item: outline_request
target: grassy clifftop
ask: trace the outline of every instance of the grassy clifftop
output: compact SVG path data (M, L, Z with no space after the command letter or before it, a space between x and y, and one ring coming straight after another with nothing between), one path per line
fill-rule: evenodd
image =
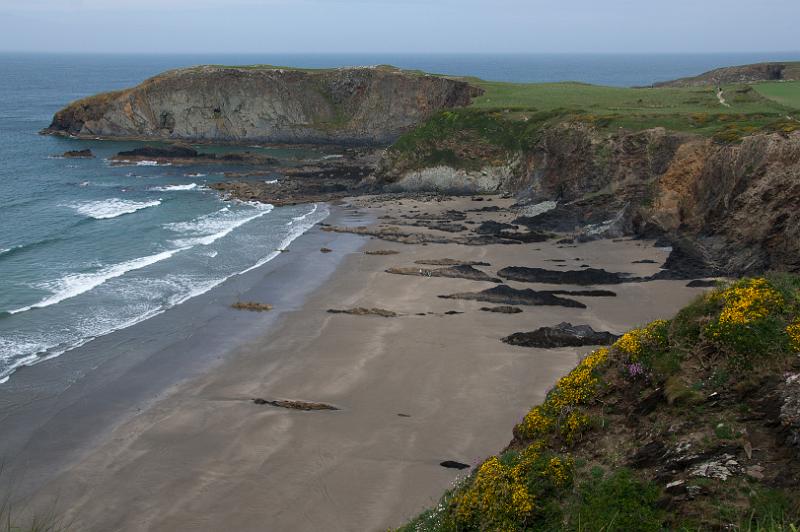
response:
M404 527L404 531L535 530L638 531L681 530L740 530L797 531L800 515L800 277L748 278L719 288L690 304L669 321L660 320L628 332L611 347L592 352L551 390L543 404L533 407L514 429L514 440L504 452L488 459L429 510Z
M470 83L484 90L484 94L474 99L469 107L441 112L400 138L390 150L395 168L410 169L443 164L471 170L507 157L515 150L527 148L536 143L540 130L556 123L576 123L594 128L601 134L611 135L620 131L638 131L658 127L672 131L713 138L720 143L734 143L749 135L765 132L790 132L800 129L800 82L771 82L723 85L719 95L716 86L637 88L606 87L573 82L533 84L519 84L468 79Z

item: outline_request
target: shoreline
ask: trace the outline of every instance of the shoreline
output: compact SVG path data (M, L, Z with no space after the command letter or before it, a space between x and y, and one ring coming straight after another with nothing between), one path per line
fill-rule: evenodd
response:
M318 223L290 243L289 253L281 253L270 260L230 277L210 290L133 325L96 338L83 345L31 366L20 367L0 389L0 424L5 435L0 442L0 461L3 465L0 493L8 489L17 497L25 498L54 477L58 470L78 458L117 426L155 403L181 382L214 370L240 345L278 326L283 319L332 275L343 259L343 253L324 254L324 259L313 263L306 259L317 256L321 247L334 245L341 250L358 249L364 239L358 237L340 238L321 231ZM235 311L229 305L243 298L263 299L275 304L275 310L265 313ZM330 214L325 220L339 220L345 223L359 223L341 207L329 204ZM306 281L302 287L292 284L299 278ZM47 435L58 433L57 439Z
M261 529L266 522L275 530L376 530L400 524L434 502L462 473L438 465L449 459L473 466L508 443L510 427L592 347L547 349L512 346L499 341L505 335L568 321L618 333L638 323L669 315L702 291L685 287L687 281L658 281L612 285L617 297L577 297L587 308L529 306L514 315L483 312L481 302L443 299L439 295L480 290L496 286L495 282L389 274L387 269L445 257L490 263L483 271L523 265L554 269L567 261L639 275L655 273L668 254L648 241L595 241L570 247L554 242L468 246L456 243L401 243L374 239L367 242L365 250L395 250L392 255L367 255L358 251L365 237L313 229L305 234L317 238L347 237L328 246L334 253L308 249L321 257L342 254L337 269L301 304L297 303L276 326L243 341L212 370L200 370L94 441L33 499L33 508L46 508L56 499L69 521L87 530ZM354 198L353 221L417 212L435 216L454 209L468 214L469 221L508 220L509 212L478 212L469 197L432 200ZM339 411L303 412L252 403L254 398L316 402L334 405ZM398 314L394 317L331 315L327 309L384 308ZM508 281L515 288L550 286ZM513 202L493 196L493 206ZM437 229L415 228L419 233L436 233ZM644 258L656 263L633 263Z

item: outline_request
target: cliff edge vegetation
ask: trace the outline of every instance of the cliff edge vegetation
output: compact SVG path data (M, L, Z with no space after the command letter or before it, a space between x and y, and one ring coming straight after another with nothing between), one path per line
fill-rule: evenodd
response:
M485 460L443 497L438 505L404 526L402 531L538 530L644 531L681 530L796 531L800 518L800 324L800 278L789 276L746 278L718 287L683 309L672 320L658 320L628 332L611 346L590 352L575 369L558 381L543 403L532 408L514 429L512 443L502 452Z

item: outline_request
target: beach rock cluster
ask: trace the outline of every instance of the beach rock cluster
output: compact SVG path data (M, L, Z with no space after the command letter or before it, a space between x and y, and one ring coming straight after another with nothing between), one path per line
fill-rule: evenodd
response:
M606 331L596 331L588 325L573 325L565 321L553 327L542 327L534 331L515 333L501 340L511 345L543 348L576 347L595 345L609 345L615 342L619 337Z

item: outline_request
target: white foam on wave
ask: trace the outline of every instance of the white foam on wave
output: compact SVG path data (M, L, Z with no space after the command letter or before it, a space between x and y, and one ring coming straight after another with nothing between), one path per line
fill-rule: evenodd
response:
M272 211L274 207L270 204L258 204L253 204L255 211L248 211L244 214L240 211L232 211L227 207L213 213L202 216L192 221L166 224L164 227L170 230L184 234L188 238L183 238L171 241L175 245L181 247L189 247L197 245L207 246L224 237L235 229Z
M139 258L103 268L95 272L87 273L69 274L57 280L42 286L47 289L53 291L52 295L34 304L9 311L10 314L16 314L36 308L43 308L82 294L91 290L111 279L121 276L128 272L143 268L169 258L178 252L187 248L179 248Z
M107 200L93 201L85 202L69 205L80 214L96 219L109 219L124 215L133 213L139 210L160 205L162 200L155 200L143 202L139 202L128 200L124 200L117 198L112 198Z
M276 184L278 183L278 179L273 179L271 180L265 180L264 183L267 184Z
M331 155L326 155L322 157L323 160L338 159L345 157L341 154L329 154Z
M314 204L309 212L305 214L298 216L292 218L292 221L289 222L285 225L289 226L293 225L293 224L304 220L309 216L313 215L317 210L318 208L318 204Z
M61 342L54 344L33 344L25 342L7 345L4 339L0 336L0 353L15 355L25 355L0 371L0 384L7 382L14 371L22 366L31 366L59 356L71 350L82 346L99 337L131 326L161 314L170 308L205 293L233 277L245 274L267 263L279 255L277 250L265 256L250 267L222 278L210 280L197 284L190 278L186 284L187 291L170 298L167 305L159 308L154 308L120 323L112 324L101 330L96 330L69 344ZM296 218L292 228L278 246L278 249L286 249L296 239L317 223L325 219L330 213L323 203L320 209L316 203L309 212ZM228 212L230 208L226 207L217 212ZM174 254L182 249L177 249L167 253ZM151 257L163 255L159 254Z
M183 175L185 175L185 177L190 177L194 178L205 177L207 176L207 174L201 173L188 173Z
M294 227L278 246L276 250L265 257L252 266L236 275L242 275L259 267L281 254L281 250L285 250L297 238L303 234L316 224L328 217L329 211L327 207L323 204L321 209L317 207L320 204L314 204L311 211L301 216L293 218L294 222L287 224ZM318 212L320 213L312 219L308 221L308 217Z
M138 161L136 162L136 166L171 166L171 163L159 163L158 161L152 160L141 160L143 161Z
M195 182L190 184L180 185L171 185L155 187L151 187L150 190L155 191L167 192L176 191L185 191L194 190L198 188L198 186Z

